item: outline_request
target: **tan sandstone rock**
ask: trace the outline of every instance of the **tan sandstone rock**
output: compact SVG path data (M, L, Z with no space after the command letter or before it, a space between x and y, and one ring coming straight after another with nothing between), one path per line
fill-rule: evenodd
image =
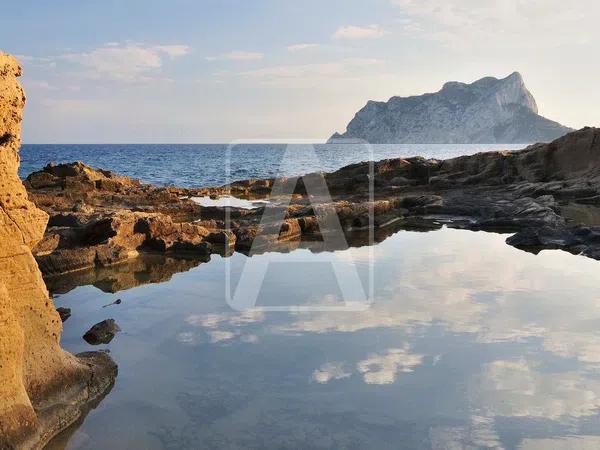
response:
M39 448L51 437L79 416L79 406L100 395L111 383L110 377L92 381L101 372L114 378L115 366L104 356L92 356L82 359L65 352L59 345L62 323L49 296L31 249L43 236L48 216L31 203L17 173L19 163L20 127L25 99L25 95L16 78L21 75L21 68L13 57L0 52L0 448Z

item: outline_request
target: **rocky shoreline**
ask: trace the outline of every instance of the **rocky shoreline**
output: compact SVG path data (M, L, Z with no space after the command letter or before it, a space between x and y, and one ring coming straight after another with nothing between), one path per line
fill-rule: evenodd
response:
M368 244L365 230L373 229L375 242L402 228L435 229L444 225L456 228L517 233L507 240L508 244L533 252L556 248L600 259L600 230L595 219L600 211L600 129L585 128L546 144L537 144L520 151L490 152L444 160L413 158L354 164L331 173L314 173L299 177L259 180L251 179L216 188L193 189L155 186L79 163L52 165L30 175L24 183L32 200L51 217L43 240L32 250L45 277L93 267L104 267L129 260L143 253L156 253L181 257L209 258L212 253L227 255L234 251L250 254L266 251L285 251L298 246L308 247L316 251ZM203 206L198 198L221 198L226 196L268 202L253 208ZM325 239L331 224L338 224L346 240ZM311 192L310 186L321 186L327 185L327 195Z
M21 182L18 177L20 129L25 96L16 79L22 72L15 59L0 52L0 237L0 449L40 449L57 434L82 418L112 389L118 368L106 352L95 352L71 355L59 346L63 320L67 320L69 311L57 313L46 288L64 293L80 283L92 283L109 292L144 283L169 279L173 273L190 269L216 254L227 256L236 251L251 255L269 251L285 252L301 247L315 252L374 244L401 229L431 230L445 226L473 230L512 232L506 243L525 250L559 249L600 260L600 129L587 128L571 133L548 144L537 144L520 151L491 152L445 160L414 158L357 163L330 173L312 173L299 177L238 181L222 187L195 189L154 186L78 162L47 166ZM222 199L230 196L251 201L245 207L212 205L200 199ZM102 343L119 331L116 324L105 320L109 334L99 336ZM58 276L71 272L70 281ZM136 276L152 269L152 276Z

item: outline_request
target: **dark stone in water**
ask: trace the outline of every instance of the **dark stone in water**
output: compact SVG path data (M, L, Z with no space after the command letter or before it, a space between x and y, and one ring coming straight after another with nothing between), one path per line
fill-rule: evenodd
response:
M89 330L84 334L83 339L91 345L107 344L111 342L115 335L117 333L121 331L120 327L116 323L114 319L107 319L95 325Z
M69 308L60 307L56 309L60 316L62 322L65 322L71 315L71 309Z

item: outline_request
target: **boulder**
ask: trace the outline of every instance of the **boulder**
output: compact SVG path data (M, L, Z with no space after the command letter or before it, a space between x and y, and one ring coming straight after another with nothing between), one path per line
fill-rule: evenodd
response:
M84 334L83 339L90 344L93 345L107 344L110 343L117 333L121 331L120 327L116 323L114 319L107 319L103 321L96 324L92 327Z

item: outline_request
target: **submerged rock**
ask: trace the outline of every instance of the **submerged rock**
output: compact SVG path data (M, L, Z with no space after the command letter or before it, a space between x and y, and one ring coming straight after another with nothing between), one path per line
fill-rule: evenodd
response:
M116 323L114 319L108 319L96 324L89 330L84 334L83 339L90 344L93 345L107 344L110 343L117 333L121 331L120 327Z
M65 322L71 315L71 309L69 308L60 307L56 309L59 314L60 317L62 322Z

